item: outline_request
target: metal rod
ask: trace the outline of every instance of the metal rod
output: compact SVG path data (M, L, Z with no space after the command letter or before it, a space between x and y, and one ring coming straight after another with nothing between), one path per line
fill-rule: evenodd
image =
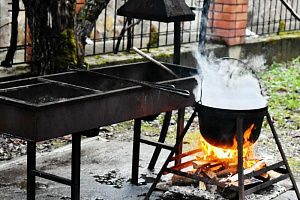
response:
M71 180L69 179L58 176L44 172L36 170L31 170L31 174L39 177L43 178L59 183L71 186Z
M32 171L36 169L36 143L32 141L27 141L27 200L35 200L35 179L36 181L35 175L31 173Z
M134 130L133 147L132 165L132 174L131 183L136 185L138 184L139 166L139 161L140 147L140 143L141 125L141 119L135 119L134 122Z
M237 128L237 137L238 155L238 178L239 196L239 200L244 200L245 194L244 181L244 177L243 160L243 118L239 116L236 118Z
M178 112L177 127L177 131L176 140L178 140L182 137L181 136L184 126L184 119L185 109L183 108L181 109L179 109ZM178 148L176 150L176 155L178 155L182 154L182 150L183 148L182 141L179 145L178 143ZM181 162L181 158L177 158L179 159L175 160L175 165L180 164Z
M168 111L170 112L166 112L163 123L159 139L158 138L158 142L163 143L165 142L166 135L168 131L168 127L169 127L172 114L172 111ZM148 169L154 169L155 163L156 165L157 160L162 148L157 146L153 154L149 164L148 167Z
M154 146L165 149L172 150L173 148L173 146L169 145L159 142L158 142L151 140L144 139L140 138L140 142L146 144L153 146Z
M77 134L79 133L75 134L72 134L72 157L71 176L71 199L74 200L80 200L80 166L81 160L80 162L81 152L81 134Z
M180 22L174 22L174 48L173 63L176 64L180 64L180 51L181 37L181 33Z
M131 48L137 53L145 58L150 61L159 66L166 71L172 75L176 78L181 78L170 69L161 63L149 56L141 51L135 47Z
M288 170L290 177L290 179L292 183L295 190L295 192L297 196L298 200L300 200L300 194L295 180L289 165L283 150L277 134L272 121L269 113L267 113L267 119L273 135L282 158L285 164L287 170Z
M300 15L298 15L294 9L293 9L291 5L290 5L284 0L280 0L282 3L286 8L287 9L288 9L295 18L300 21Z
M171 93L183 96L187 98L190 97L190 92L187 90L179 89L167 86L168 85L156 83L151 83L146 81L142 81L138 80L130 79L125 78L111 75L88 70L89 71L85 70L73 69L72 70L80 72L88 73L92 73L97 74L103 77L113 79L129 82L146 87L152 88L155 89L160 90Z
M194 110L194 111L187 123L180 136L176 142L175 146L174 147L171 151L168 157L162 167L155 180L152 184L149 190L144 199L144 200L148 200L150 197L155 188L161 177L166 170L169 163L172 158L173 155L178 147L182 141L185 135L192 123L196 115L196 110Z

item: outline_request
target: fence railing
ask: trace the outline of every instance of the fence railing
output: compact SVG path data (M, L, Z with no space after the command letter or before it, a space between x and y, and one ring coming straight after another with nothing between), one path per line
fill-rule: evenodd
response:
M279 0L249 0L248 5L248 28L253 34L262 35L284 32L299 31L300 29L300 21L295 18ZM288 0L287 3L300 15L300 0Z
M112 53L118 50L118 52L128 50L127 41L130 28L126 31L123 37L119 38L123 28L126 27L124 17L116 15L117 9L126 2L123 0L110 0L107 7L101 14L95 23L95 27L90 37L92 43L86 46L86 55L88 56ZM283 5L279 0L249 0L248 5L248 15L247 28L249 33L259 35L263 35L283 32L298 31L300 28L300 22L293 17L289 11ZM136 24L131 27L132 30L130 35L131 45L140 48L149 48L165 46L172 46L174 43L174 30L173 23L167 23L133 19L131 24ZM11 8L10 7L11 3L7 3L7 0L0 0L1 5L0 12L0 61L4 60L7 51L9 47L10 33ZM199 35L201 19L201 11L194 10L196 17L195 21L181 23L181 44L199 42ZM21 10L19 16L19 32L17 52L14 60L14 64L26 62L26 46L28 46L26 39L26 26L25 13L21 4ZM300 12L300 0L286 0L299 15ZM202 7L204 0L186 0L187 5L195 7ZM116 47L119 39L120 44L117 50Z

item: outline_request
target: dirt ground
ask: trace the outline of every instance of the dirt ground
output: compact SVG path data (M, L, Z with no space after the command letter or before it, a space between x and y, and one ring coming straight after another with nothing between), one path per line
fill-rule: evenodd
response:
M153 147L141 144L140 169L140 186L130 184L131 170L132 146L132 142L115 140L106 141L97 139L98 137L84 139L82 142L81 165L81 184L80 191L82 200L114 200L118 199L137 200L144 198L151 185L149 182L158 172L168 154L168 151L163 151L157 163L155 170L152 172L147 171L147 165L151 157L153 151ZM0 199L5 200L17 199L16 200L26 199L26 156L22 156L0 163ZM40 153L37 154L37 163L38 169L50 173L68 178L70 178L71 145L70 144L56 149L50 152ZM37 178L36 194L36 199L40 200L45 200L70 199L70 187L44 179ZM206 198L198 198L186 196L180 196L169 198L164 197L164 192L156 191L152 194L151 199L193 199L206 200ZM292 190L282 194L275 198L275 200L292 200L296 199L295 192ZM171 178L167 176L163 176L162 183L163 183ZM289 179L285 183L290 184ZM103 177L107 178L103 182ZM217 197L219 200L224 198Z

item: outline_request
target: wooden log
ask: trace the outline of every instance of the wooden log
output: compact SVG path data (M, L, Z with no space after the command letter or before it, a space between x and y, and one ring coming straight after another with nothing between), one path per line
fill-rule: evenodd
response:
M238 170L237 171L237 166L233 167L230 167L222 170L216 173L218 178L221 178L228 177L228 176L236 174Z
M255 178L256 178L263 181L264 182L268 181L269 179L270 181L270 176L268 172L266 173L260 174L259 176L255 176Z
M174 170L178 170L178 171L182 169L186 168L192 165L194 164L192 163L196 160L191 160L186 162L170 167L169 168L169 169ZM169 173L170 172L163 172L163 175L165 175Z
M217 177L216 173L210 170L204 170L202 171L204 175L211 179L217 179Z
M184 157L191 155L196 153L201 152L201 149L196 149L194 150L180 154L171 158L171 162L172 161L183 158Z
M210 165L210 163L211 162L202 160L200 161L193 161L193 168L195 169L199 169L204 167Z
M196 185L197 183L197 181L193 179L178 175L174 174L172 177L171 182L172 180L172 185L181 186L185 186Z
M258 168L262 166L265 166L266 165L264 161L263 160L256 163L256 164L251 167L244 170L244 174L248 174L254 171ZM228 178L228 181L234 182L238 180L238 174L236 174L233 176Z
M199 182L199 189L205 191L206 191L206 184L204 182L200 181Z

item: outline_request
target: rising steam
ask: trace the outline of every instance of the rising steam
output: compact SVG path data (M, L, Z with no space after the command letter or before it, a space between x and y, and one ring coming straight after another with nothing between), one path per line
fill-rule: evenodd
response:
M255 71L263 66L265 60L261 57L258 57L249 61L253 64L247 64L238 60L230 58L217 59L213 56L204 57L197 53L193 55L197 58L199 76L198 79L198 86L195 88L194 93L196 100L202 104L210 107L239 110L263 108L267 105L267 100L262 96L260 85L255 73Z

